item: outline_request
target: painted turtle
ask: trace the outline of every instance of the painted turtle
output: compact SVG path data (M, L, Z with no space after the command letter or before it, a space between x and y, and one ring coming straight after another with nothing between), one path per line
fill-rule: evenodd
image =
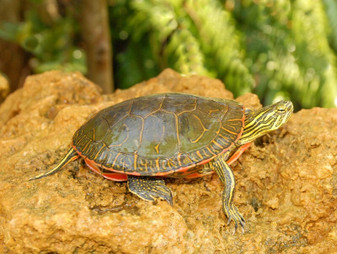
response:
M228 223L233 220L236 228L239 223L244 229L244 219L232 202L235 185L234 175L229 165L238 158L254 139L280 127L287 121L293 110L293 104L288 101L282 101L258 110L247 110L240 104L231 100L217 99L177 93L168 93L134 98L102 110L78 129L73 136L72 147L56 167L45 173L35 177L29 180L38 179L52 174L58 171L69 162L82 157L89 168L108 179L119 181L127 181L129 190L144 200L152 201L156 198L162 198L172 205L172 194L161 177L177 177L192 178L207 175L215 171L225 186L222 198L224 212L228 218Z

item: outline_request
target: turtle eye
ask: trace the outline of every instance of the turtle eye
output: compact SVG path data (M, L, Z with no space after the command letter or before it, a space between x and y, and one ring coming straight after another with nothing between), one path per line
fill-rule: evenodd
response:
M277 110L277 112L282 114L283 113L286 111L285 107L278 107Z

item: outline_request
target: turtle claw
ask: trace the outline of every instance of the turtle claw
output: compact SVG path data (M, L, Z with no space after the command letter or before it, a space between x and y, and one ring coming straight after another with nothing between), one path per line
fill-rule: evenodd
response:
M149 201L153 201L157 198L161 198L165 200L172 206L173 204L172 197L172 193L170 189L166 186L164 180L146 177L140 177L128 176L128 187L130 191L131 192L135 194L139 197L145 200Z
M227 227L229 225L232 219L230 217L227 222Z
M154 199L159 197L165 200L172 206L173 204L172 198L172 194L169 188L164 185L159 187L154 188L154 190L146 194L150 197L151 201L154 201ZM145 199L148 200L150 199Z
M234 232L233 230L233 235L236 233L239 223L242 229L242 233L244 233L245 221L242 215L238 212L237 208L233 205L231 205L230 208L226 207L224 207L225 212L228 218L227 224L228 226L233 219L235 225Z
M245 230L244 225L245 227L245 223L241 221L239 223L241 227L242 231L242 234L244 234ZM234 236L236 232L238 227L238 223L236 221L235 223L235 227L233 233Z

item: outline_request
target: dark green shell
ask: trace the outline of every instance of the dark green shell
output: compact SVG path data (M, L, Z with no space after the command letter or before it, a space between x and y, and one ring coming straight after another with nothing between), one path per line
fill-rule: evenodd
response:
M215 99L184 94L168 93L136 98L128 100L100 111L74 134L73 141L73 147L79 154L92 160L101 167L122 173L151 176L156 175L164 175L183 170L208 162L224 151L229 149L242 134L244 122L244 108L235 101Z

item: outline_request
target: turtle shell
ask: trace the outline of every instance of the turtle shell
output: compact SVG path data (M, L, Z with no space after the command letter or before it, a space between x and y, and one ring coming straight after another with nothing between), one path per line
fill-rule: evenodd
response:
M208 162L233 146L234 142L238 140L243 132L245 115L243 106L234 101L174 93L168 93L141 97L125 101L102 110L77 130L73 138L73 148L82 156L92 161L97 165L110 171L133 175L150 176L162 176L185 170Z

